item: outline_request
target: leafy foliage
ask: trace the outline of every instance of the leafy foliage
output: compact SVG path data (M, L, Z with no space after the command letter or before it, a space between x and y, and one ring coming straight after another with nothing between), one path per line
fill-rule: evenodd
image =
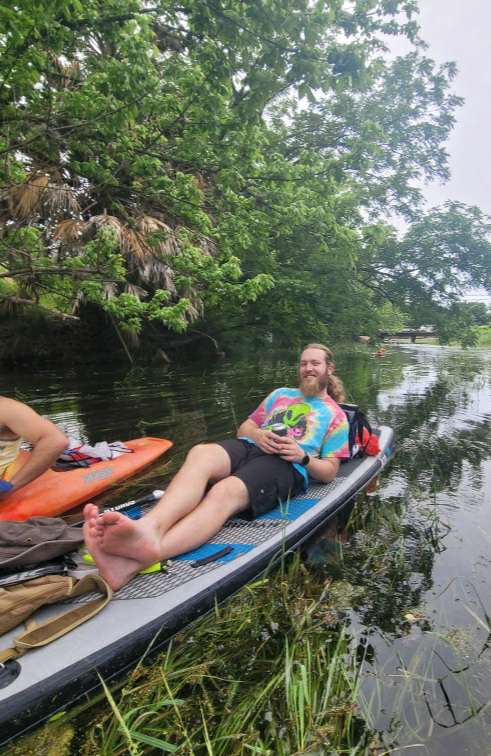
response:
M454 204L421 218L419 181L448 177L445 143L461 101L451 91L455 65L436 66L425 54L416 23L417 5L413 0L400 0L348 3L343 0L264 0L250 5L236 0L189 0L178 6L163 0L148 5L140 0L33 2L0 9L0 177L2 229L0 247L0 298L17 306L47 306L53 312L84 318L87 306L96 306L135 334L148 322L181 333L198 320L212 333L248 324L281 340L376 331L387 316L388 301L396 318L424 310L427 322L434 322L466 282L490 286L489 227L478 210ZM381 219L389 208L414 222L402 240ZM385 45L389 36L404 35L412 46L408 55L389 61Z

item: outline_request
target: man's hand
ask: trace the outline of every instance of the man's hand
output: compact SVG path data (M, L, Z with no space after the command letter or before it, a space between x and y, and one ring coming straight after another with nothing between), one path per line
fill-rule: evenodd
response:
M312 456L306 468L310 476L321 482L329 482L334 480L339 469L340 462L336 459L332 458L319 459ZM291 463L301 463L306 453L304 449L292 438L286 437L281 439L281 446L280 455L282 459Z
M287 461L292 462L300 462L306 454L293 438L277 435L273 431L259 428L252 420L248 419L242 423L238 431L238 436L246 436L253 440L260 449L267 454L277 454Z
M287 437L275 437L279 439L279 456L286 461L293 463L300 463L305 456L305 452L302 448L293 438Z
M271 431L259 428L252 420L248 419L240 425L237 434L239 436L245 436L253 440L260 449L267 454L280 454L281 448L280 444L284 439Z
M282 450L282 443L285 439L282 437L269 430L259 429L258 430L253 439L258 447L267 454L276 454L280 455Z
M6 497L10 493L13 488L12 484L8 481L1 479L0 480L0 500L1 500Z
M293 463L300 463L305 455L305 451L293 438L280 436L268 430L261 429L252 420L248 419L242 423L237 432L237 436L246 436L255 442L258 447L267 454L276 454L286 461ZM335 478L339 468L340 460L333 458L327 458L321 459L312 456L307 466L308 474L320 482L330 482Z

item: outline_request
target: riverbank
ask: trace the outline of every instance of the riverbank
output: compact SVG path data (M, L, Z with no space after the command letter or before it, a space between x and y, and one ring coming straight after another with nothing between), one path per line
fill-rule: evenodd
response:
M146 326L141 334L135 334L121 329L115 323L96 310L86 312L83 320L66 319L37 311L19 318L0 317L0 364L9 369L28 368L33 365L51 368L94 364L98 365L105 364L124 366L133 365L172 364L178 361L207 359L220 360L229 355L255 354L259 350L278 352L280 348L271 334L265 333L257 323L254 327L244 326L239 334L236 329L226 330L215 336L197 328L190 328L188 332L179 335L159 327ZM370 353L374 348L373 344L363 344L352 341L330 339L329 344L336 349ZM281 348L286 354L292 351L291 343Z
M477 341L473 348L487 348L491 347L491 326L476 326L477 336ZM419 345L442 346L437 338L429 337L418 337L415 343ZM414 343L408 338L407 339L400 338L391 340L388 345L389 346L405 345ZM454 341L450 340L449 346L460 348L462 344L458 341Z
M259 349L272 348L271 340L259 331L244 333L240 341L245 343L239 348L236 335L233 339L226 333L221 341L197 329L181 336L156 329L149 329L140 337L123 332L112 323L95 312L82 322L34 312L19 319L0 317L0 364L7 368L30 368L34 366L59 366L64 369L69 366L94 364L129 365L172 364L175 360L203 358L222 359L229 353L235 354L249 347L253 352ZM374 345L343 341L339 343L334 340L328 343L336 350L373 354ZM478 341L474 348L491 348L491 326L479 326L478 331ZM410 339L399 339L382 344L383 353L376 356L382 356L395 347L411 344ZM418 338L417 345L441 346L436 338ZM451 347L461 348L460 342L450 342Z
M219 345L214 339L194 330L183 336L148 327L142 336L123 331L114 323L95 311L82 321L57 317L44 313L34 312L19 319L7 318L0 319L0 364L9 368L39 366L66 366L108 363L121 365L170 363L175 359L176 351L183 357L189 352L194 358L201 356L221 356Z
M477 346L480 347L491 347L491 326L479 326L479 340Z

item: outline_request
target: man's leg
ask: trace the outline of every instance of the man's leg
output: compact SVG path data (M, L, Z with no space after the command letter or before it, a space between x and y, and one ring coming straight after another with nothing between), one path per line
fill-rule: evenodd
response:
M231 462L230 457L223 447L218 444L198 444L190 450L184 463L169 485L165 494L147 516L157 524L160 530L164 532L195 508L202 500L209 482L213 483L229 476L231 471Z
M296 495L303 487L303 480L289 463L273 455L267 455L254 448L245 463L241 465L229 476L216 483L208 492L198 507L178 522L162 536L161 543L160 559L167 559L193 549L212 538L230 517L248 508L256 515L262 514L277 505L279 501L286 501L292 495Z
M218 532L228 519L247 508L249 503L249 493L243 481L233 474L215 484L209 491L199 506L165 533L161 541L161 554L160 559L168 559L193 549L206 542Z
M97 508L91 504L87 505L84 511L86 522L84 526L86 541L100 573L114 590L118 590L143 568L157 561L167 559L190 550L202 544L218 532L225 522L236 513L247 508L249 499L247 489L241 480L232 475L212 487L204 499L195 510L182 519L173 527L152 547L143 552L141 558L134 558L108 553L104 548L102 540L96 535L91 535L91 528L97 527ZM132 524L138 525L142 520Z
M119 513L110 512L99 515L97 508L93 504L86 505L84 512L85 521L84 530L85 541L102 574L112 571L111 556L119 558L114 564L118 579L109 583L115 587L120 587L142 568L160 559L162 537L173 525L188 514L199 504L210 481L221 480L229 475L231 463L228 453L219 444L202 444L191 449L184 464L169 486L165 495L151 512L138 521L134 521Z

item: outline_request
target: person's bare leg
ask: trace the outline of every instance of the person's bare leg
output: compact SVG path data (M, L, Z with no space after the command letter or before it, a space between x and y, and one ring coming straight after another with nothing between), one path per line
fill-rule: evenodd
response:
M214 485L197 508L181 520L162 536L160 547L160 559L165 560L194 549L206 542L218 532L227 520L235 514L246 509L249 502L249 496L245 485L242 480L232 475Z
M160 559L161 538L173 525L192 511L202 500L208 482L223 479L230 474L230 456L219 444L202 444L191 449L183 465L170 484L166 492L154 509L137 522L120 513L114 512L101 513L92 529L93 540L97 539L99 551L132 559L146 566Z
M90 504L86 505L84 512L85 519L84 532L86 543L95 561L100 573L114 590L119 589L142 569L159 560L167 559L201 545L214 535L230 517L247 507L249 498L247 490L243 482L234 476L229 476L212 487L204 499L195 510L182 519L163 536L157 546L147 550L142 548L141 555L137 559L108 553L104 548L101 534L97 506Z

